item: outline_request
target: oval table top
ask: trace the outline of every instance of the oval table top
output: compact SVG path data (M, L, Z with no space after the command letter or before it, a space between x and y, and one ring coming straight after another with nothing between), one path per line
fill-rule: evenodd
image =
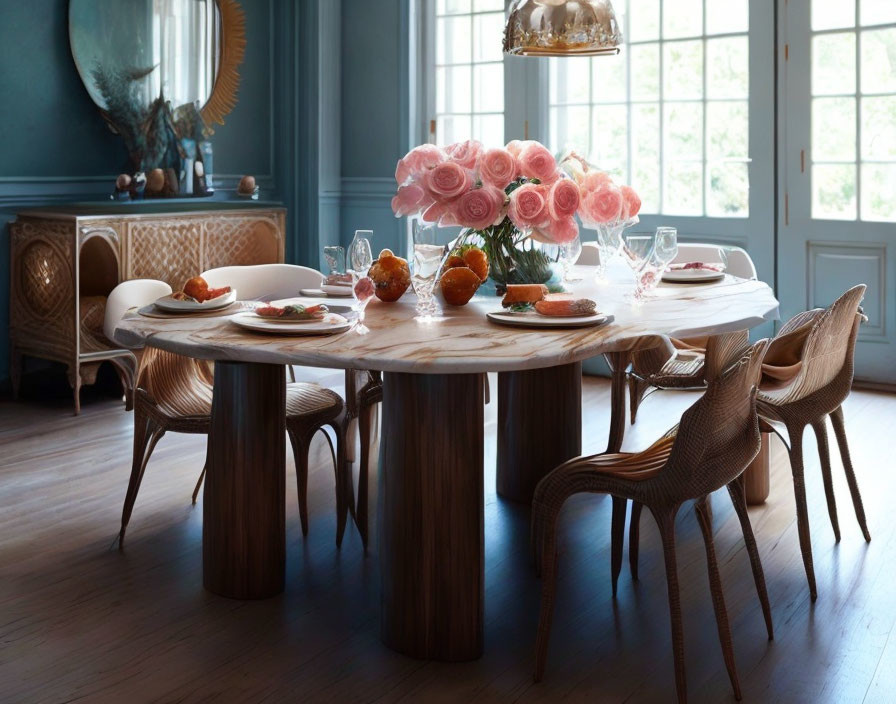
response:
M599 312L614 315L615 321L600 327L569 329L529 329L502 325L488 321L485 313L502 309L498 297L476 297L465 307L444 306L446 316L439 322L424 324L414 320L415 297L409 292L397 303L384 303L374 299L367 307L365 323L370 332L362 335L355 329L334 336L296 337L249 332L223 317L148 318L133 312L123 319L115 332L116 341L130 348L150 346L201 359L432 374L520 371L570 364L607 352L622 351L655 346L661 337L694 337L746 330L778 317L778 302L767 284L728 277L716 284L660 284L653 297L638 305L625 299L634 287L631 272L617 261L607 284L594 283L594 267L573 267L585 280L572 284L573 294L597 300ZM351 303L351 299L335 299L335 303Z

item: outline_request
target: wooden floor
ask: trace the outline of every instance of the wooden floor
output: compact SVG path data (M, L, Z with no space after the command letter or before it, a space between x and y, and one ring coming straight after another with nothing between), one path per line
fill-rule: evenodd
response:
M562 519L559 593L546 680L538 686L531 679L539 587L530 563L528 510L497 498L494 491L495 406L486 409L486 655L477 662L451 665L410 660L384 648L378 637L378 572L375 544L365 557L353 525L340 552L336 550L333 475L324 440L315 441L310 477L311 535L303 541L299 527L292 459L288 457L288 584L283 596L262 602L234 602L204 592L201 577L201 505L190 506L190 494L204 459L204 437L169 435L161 441L147 471L122 553L114 547L131 459L132 416L116 400L86 393L83 415L73 418L67 400L0 402L0 702L243 702L670 702L675 695L662 555L653 521L644 514L640 582L634 584L625 569L616 602L611 598L609 574L610 503L605 497L583 496L569 502ZM777 639L768 643L743 544L727 495L715 496L717 542L745 702L896 702L896 471L893 463L896 396L855 391L846 407L846 419L874 542L866 546L856 523L835 451L835 478L844 540L836 546L828 520L812 433L806 433L807 473L819 598L811 605L799 554L789 469L779 444L773 455L772 497L751 513L767 575ZM716 637L702 543L691 507L678 520L679 570L682 583L689 693L692 702L733 702ZM673 424L694 395L667 393L650 397L625 442L628 449L642 448ZM602 451L607 435L609 386L604 380L585 379L585 451Z

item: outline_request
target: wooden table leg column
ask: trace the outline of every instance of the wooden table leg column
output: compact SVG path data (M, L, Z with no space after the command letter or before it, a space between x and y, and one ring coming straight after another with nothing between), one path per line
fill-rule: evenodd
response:
M516 372L506 372L498 374L498 399L497 492L503 498L522 503L531 503L536 486L543 477L559 465L582 454L582 367L581 362L549 368Z
M449 661L474 660L482 655L484 583L483 386L480 374L436 375L386 373L384 379L380 475L379 548L381 574L381 638L390 648L415 658Z
M285 376L283 366L251 363L216 362L203 504L203 563L205 588L222 596L239 599L257 599L270 597L283 592L285 576Z

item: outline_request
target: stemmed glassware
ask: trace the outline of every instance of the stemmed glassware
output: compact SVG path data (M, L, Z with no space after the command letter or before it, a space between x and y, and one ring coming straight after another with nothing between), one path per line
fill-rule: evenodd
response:
M334 276L344 273L345 269L345 251L343 247L336 245L324 247L324 256L329 269L328 276Z
M596 278L598 283L607 283L606 274L610 263L620 252L624 246L623 233L625 228L636 221L623 224L599 224L595 226L597 237L597 245L599 257Z
M368 303L374 295L375 289L374 283L368 276L368 272L373 262L372 250L369 239L360 235L368 233L365 231L357 231L348 251L348 271L352 279L352 291L355 302L354 308L358 317L358 323L357 330L359 334L365 334L370 331L364 324L365 310Z
M415 319L421 322L431 322L440 316L440 309L434 297L434 288L445 254L445 247L437 243L437 227L415 219L413 223L413 236L412 281L417 300Z
M581 239L578 235L574 240L560 246L560 262L562 269L562 279L563 283L568 283L582 280L581 276L571 273L572 266L577 262L582 252L582 244Z
M624 258L635 274L636 286L633 296L636 301L642 301L644 297L656 288L666 267L674 260L678 253L677 240L677 229L669 227L659 227L654 235L633 234L625 236L625 243L623 248Z
M656 241L655 235L629 234L624 237L624 244L622 248L623 258L632 270L635 276L636 287L634 293L634 299L640 301L644 292L645 279L642 275L642 271L652 255L655 247Z

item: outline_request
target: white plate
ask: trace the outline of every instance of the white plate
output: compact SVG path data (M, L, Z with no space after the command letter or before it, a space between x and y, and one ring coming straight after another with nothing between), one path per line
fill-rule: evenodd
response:
M345 318L338 314L330 313L322 321L277 321L261 318L252 311L234 314L229 320L243 328L258 332L293 335L327 335L339 333L350 329L352 323Z
M552 316L545 316L533 311L517 312L496 311L487 313L487 318L496 323L512 326L546 328L572 328L598 326L609 323L614 319L612 315L597 313L587 316L556 317Z
M324 284L319 288L322 292L330 296L339 297L352 297L352 285L330 285Z
M662 277L663 281L675 283L701 283L718 281L724 279L725 273L707 269L681 269L683 270L666 271Z
M183 300L178 300L169 295L161 298L155 301L155 305L159 308L168 312L181 313L215 311L226 307L237 301L237 293L235 289L228 293L203 303L197 302L191 299Z
M295 324L306 325L310 323L321 322L314 319L299 320L295 320L284 318L267 317L259 315L257 309L251 313L258 319L273 323L278 325L289 324ZM342 305L331 305L327 304L328 314L335 314L343 317L347 319L354 312L351 307Z

